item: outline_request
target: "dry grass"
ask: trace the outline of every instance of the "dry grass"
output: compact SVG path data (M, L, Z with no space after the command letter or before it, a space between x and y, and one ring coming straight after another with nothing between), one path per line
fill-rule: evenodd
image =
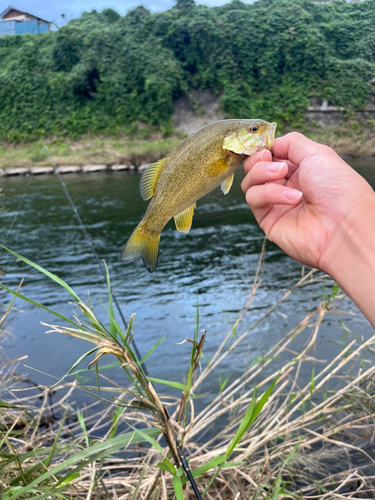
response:
M125 136L121 138L87 137L77 141L46 141L51 154L58 166L63 165L110 164L131 164L137 166L146 163L150 163L159 159L168 153L181 142L182 137L173 137L164 139L160 136L153 136L148 139L130 139ZM0 145L0 168L43 166L50 165L45 153L42 143L32 143L21 145L4 144Z
M342 125L328 130L312 131L308 134L310 137L318 142L325 144L333 148L339 155L344 156L360 157L361 156L375 156L375 123L372 121L365 122L360 124L355 121L348 121Z
M242 376L234 381L219 394L202 411L197 411L192 397L188 399L189 411L183 432L185 449L189 452L192 470L225 453L252 399L254 386L261 394L279 374L277 383L262 412L249 429L231 458L236 463L230 467L213 469L199 476L198 486L201 492L207 490L205 499L246 500L290 498L313 500L375 498L374 457L371 446L374 439L375 403L375 367L373 363L375 335L365 342L355 337L338 351L335 358L327 362L316 354L316 345L323 319L328 315L333 319L345 317L345 312L341 311L343 295L330 281L328 277L314 271L308 273L254 324L244 326L244 312L250 308L261 283L259 279L260 259L257 273L246 305L241 315L208 365L197 373L192 382L192 390L196 394L204 392L205 379L229 354L297 289L309 285L326 283L329 294L325 293L321 304L309 314L262 357L252 364ZM126 446L120 454L108 454L102 459L93 453L88 464L82 463L78 476L65 486L64 498L92 500L112 499L125 500L174 499L171 477L156 466L164 456L154 447ZM72 418L63 425L51 464L60 464L62 460L104 443L111 436L116 422L122 421L125 427L131 425L142 429L160 427L152 413L122 406L129 390L134 391L134 387L122 388L102 377L106 384L101 390L101 398L114 401L103 410L86 409L85 425ZM56 386L53 391L63 395L55 405L48 405L48 391L44 390L42 403L38 402L40 392L31 397L27 389L12 390L11 395L18 406L33 405L37 425L24 425L18 436L13 436L11 452L15 449L20 456L32 449L40 452L37 458L31 453L23 464L24 469L34 467L50 453L48 446L55 439L59 424L52 421L44 432L40 433L40 425L50 413L73 414L67 402L77 388L77 382ZM161 402L168 410L172 426L178 434L183 430L178 422L181 398L161 397ZM19 473L19 465L14 461L9 464L1 481L6 484ZM24 412L12 413L13 421L28 420ZM301 335L306 341L302 351L297 352L295 346ZM311 381L303 383L302 373L312 372ZM194 499L188 484L184 493L185 499ZM67 328L55 326L53 330L71 334ZM233 330L243 330L233 343ZM281 369L274 366L281 358L285 361ZM53 476L51 485L61 477L61 473ZM77 462L66 468L74 473ZM43 498L30 495L10 498ZM94 391L96 387L87 387L87 391ZM341 323L347 334L352 333Z

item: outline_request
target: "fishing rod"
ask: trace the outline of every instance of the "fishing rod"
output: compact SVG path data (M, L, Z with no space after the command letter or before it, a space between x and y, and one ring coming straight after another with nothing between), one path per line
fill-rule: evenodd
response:
M67 187L51 155L47 146L44 146L45 149L50 162L67 198L85 238L88 245L100 270L104 283L106 283L106 274L84 225ZM191 485L197 500L202 500L202 498L197 487L182 449L177 440L177 438L175 438L176 445L181 464L186 474ZM113 290L111 290L111 294L126 331L128 329L128 325L116 296ZM137 346L133 335L132 342L138 360L140 361L143 359ZM150 376L144 361L141 365L145 375L148 379Z

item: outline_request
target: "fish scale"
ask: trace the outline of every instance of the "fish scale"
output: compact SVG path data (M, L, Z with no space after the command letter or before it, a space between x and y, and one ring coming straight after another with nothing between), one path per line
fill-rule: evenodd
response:
M144 217L132 234L122 252L120 259L127 263L142 258L148 270L154 272L157 265L161 232L170 219L175 218L176 228L182 232L188 232L191 227L196 201L220 185L225 195L229 191L234 173L247 156L259 150L273 147L276 124L260 120L222 120L205 126L189 136L168 155L146 169L141 180L141 193L144 199L151 199Z

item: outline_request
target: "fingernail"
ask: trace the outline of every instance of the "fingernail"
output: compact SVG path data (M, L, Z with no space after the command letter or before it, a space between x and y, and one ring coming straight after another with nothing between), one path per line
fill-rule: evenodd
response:
M283 162L279 163L273 163L269 164L266 168L267 171L271 173L276 173L280 172L283 167L284 167L285 163Z
M262 160L267 150L263 150L260 155L260 157L259 161L263 161Z
M296 201L301 198L303 193L297 190L292 189L288 189L283 191L283 194L286 199L292 201Z

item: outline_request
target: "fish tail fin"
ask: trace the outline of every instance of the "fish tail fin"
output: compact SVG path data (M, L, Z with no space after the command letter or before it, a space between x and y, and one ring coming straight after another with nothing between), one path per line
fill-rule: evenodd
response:
M142 221L133 232L122 251L121 256L121 261L126 262L132 262L140 258L142 258L145 265L149 272L153 273L157 267L160 238L160 233L157 234L150 232Z

